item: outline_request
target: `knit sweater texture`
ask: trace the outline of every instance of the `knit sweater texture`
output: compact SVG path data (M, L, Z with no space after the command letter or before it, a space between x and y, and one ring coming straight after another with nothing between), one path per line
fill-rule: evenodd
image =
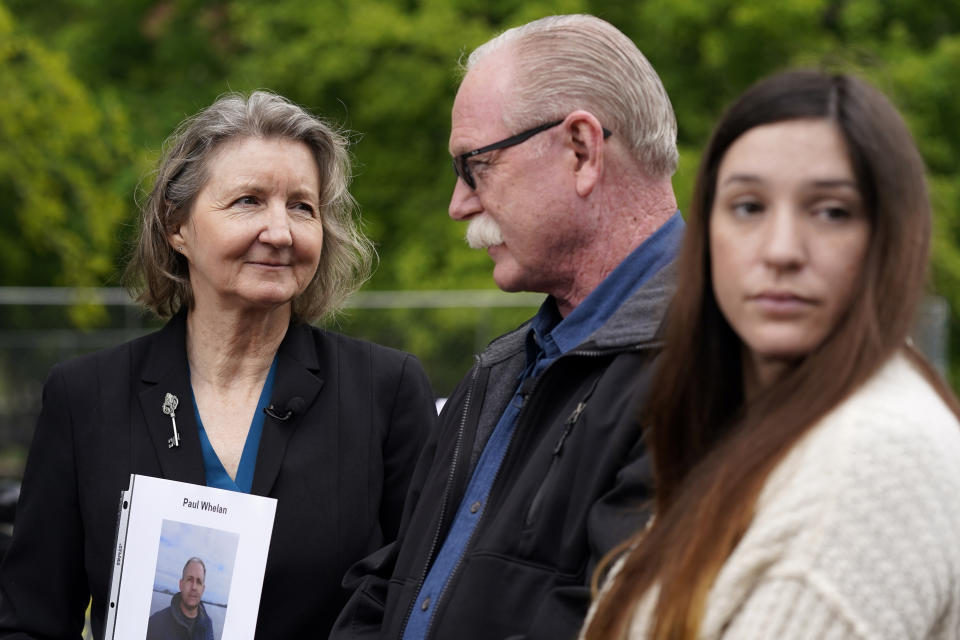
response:
M746 533L719 572L709 594L699 634L703 640L729 639L830 640L837 639L960 640L960 423L906 356L897 355L807 434L771 474L758 500L756 513ZM638 604L630 629L630 640L647 638L651 626L654 589Z

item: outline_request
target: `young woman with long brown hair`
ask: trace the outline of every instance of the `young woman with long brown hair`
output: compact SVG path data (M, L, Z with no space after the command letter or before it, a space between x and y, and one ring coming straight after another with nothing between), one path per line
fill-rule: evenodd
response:
M910 344L908 334L924 289L931 225L922 159L901 117L882 94L854 77L797 70L773 76L752 87L727 112L714 132L700 167L679 267L678 289L668 322L662 365L642 419L655 470L656 492L653 522L622 547L583 633L585 639L802 638L960 638L960 408L954 395Z

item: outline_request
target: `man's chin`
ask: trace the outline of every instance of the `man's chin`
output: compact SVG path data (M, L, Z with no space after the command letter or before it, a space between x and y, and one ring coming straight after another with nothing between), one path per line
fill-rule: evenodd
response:
M492 276L495 283L500 290L511 293L525 291L524 283L515 270L510 268L506 261L502 263L495 264Z

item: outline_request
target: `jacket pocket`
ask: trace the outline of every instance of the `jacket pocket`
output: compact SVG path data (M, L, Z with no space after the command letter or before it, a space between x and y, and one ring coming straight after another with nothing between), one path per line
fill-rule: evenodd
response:
M564 422L560 435L553 448L550 463L543 480L537 490L524 518L524 527L528 528L534 524L540 513L544 501L556 482L556 478L565 443L579 420L599 382L599 375L594 381L587 392Z

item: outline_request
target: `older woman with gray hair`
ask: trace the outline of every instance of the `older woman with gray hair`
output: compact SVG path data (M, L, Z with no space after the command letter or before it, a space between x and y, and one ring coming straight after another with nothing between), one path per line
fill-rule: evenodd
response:
M413 356L316 328L309 323L335 311L368 274L374 249L358 229L348 185L350 168L345 136L282 97L261 90L246 97L230 93L181 125L167 143L151 193L143 205L139 242L126 275L141 304L169 320L163 329L140 339L54 366L46 383L41 413L24 476L13 541L0 572L0 638L77 638L90 597L93 634L102 638L118 497L135 473L275 497L278 502L258 618L257 638L325 637L345 599L339 583L348 566L395 537L409 477L424 438L436 419L430 384Z

